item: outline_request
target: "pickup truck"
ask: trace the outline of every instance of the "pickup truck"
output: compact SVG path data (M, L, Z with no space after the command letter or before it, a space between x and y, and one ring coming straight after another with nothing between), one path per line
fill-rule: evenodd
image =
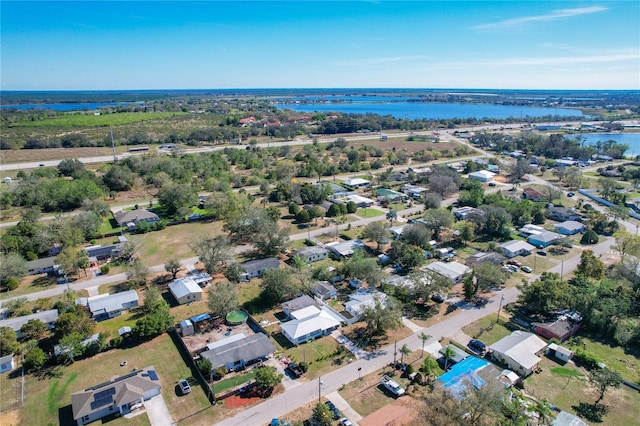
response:
M301 377L304 373L304 371L297 363L293 362L292 362L287 365L287 369L293 376L297 378Z
M381 380L381 385L392 393L397 396L402 396L405 392L405 390L394 380L390 377L386 375L384 375Z

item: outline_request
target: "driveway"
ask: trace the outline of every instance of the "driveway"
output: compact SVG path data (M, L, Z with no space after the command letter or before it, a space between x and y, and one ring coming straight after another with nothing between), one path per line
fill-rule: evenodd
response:
M160 394L148 400L144 403L147 414L148 414L149 420L152 426L172 426L174 423L172 419L169 411L167 407L163 398L162 394Z

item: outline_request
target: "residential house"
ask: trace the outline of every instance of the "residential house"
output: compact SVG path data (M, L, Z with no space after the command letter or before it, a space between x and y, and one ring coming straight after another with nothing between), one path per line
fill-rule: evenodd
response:
M144 408L144 401L160 394L161 387L159 378L153 366L134 371L71 395L72 411L73 417L79 426L87 424L104 417L116 414L124 415L136 410Z
M292 253L292 257L298 257L302 259L306 263L311 263L323 260L327 258L329 254L329 250L323 247L317 246L309 246L295 251Z
M406 225L394 226L396 227L391 227L389 231L395 239L399 239L401 236L404 230L408 225L404 224Z
M291 314L294 312L299 311L310 306L315 306L316 302L313 298L308 295L302 295L300 296L288 301L281 304L282 311L287 317L291 318Z
M546 231L543 227L536 225L531 224L527 224L522 227L518 230L519 235L523 237L527 238L532 235L538 235Z
M536 189L534 188L528 187L523 189L522 198L525 199L533 201L540 201L545 199L545 197L543 193Z
M513 332L489 347L492 352L492 357L523 377L530 375L536 369L538 364L542 360L536 355L548 345L535 334L518 330Z
M289 341L295 345L329 334L340 326L342 319L325 306L319 308L315 306L310 306L300 311L296 311L291 313L292 320L281 324L281 329L282 333Z
M121 252L122 243L118 243L105 246L99 245L94 245L84 248L90 260L97 261L119 256Z
M121 227L126 226L131 227L135 227L136 224L143 222L151 223L155 223L160 221L158 215L146 209L135 209L137 210L123 211L118 211L113 213L114 218L118 226Z
M501 244L498 246L506 257L511 258L518 256L526 256L530 255L535 248L534 246L524 241L520 240L513 240Z
M437 261L427 265L426 269L437 273L444 276L450 280L455 284L461 282L462 278L467 274L471 273L472 269L467 266L457 262L453 261L447 263Z
M222 340L207 345L207 350L201 353L200 357L208 359L211 361L213 369L217 369L223 366L228 371L244 368L244 367L269 358L276 351L268 336L258 333L246 337L241 333Z
M337 296L337 289L327 281L318 281L312 290L315 296L324 301L324 300L335 299Z
M551 422L551 426L587 426L589 425L577 416L565 411L560 411L556 416Z
M339 259L349 258L355 251L359 249L364 250L365 246L363 242L359 239L355 239L337 243L339 242L334 242L326 244L327 249L332 253Z
M84 298L76 299L75 303L87 306L91 313L92 317L95 321L100 321L112 318L118 316L123 312L139 305L139 296L135 289L112 294L105 294Z
M352 178L344 181L343 184L353 188L358 188L365 187L370 185L370 181L360 178Z
M457 362L446 372L437 379L435 386L444 388L452 394L456 399L460 399L464 398L465 390L470 386L480 389L488 383L497 381L500 377L500 371L494 366L486 360L472 356L468 356ZM463 351L452 345L448 345L456 350L461 352Z
M569 362L573 356L574 352L566 348L555 343L550 343L545 352L547 356L552 356L560 360L565 362Z
M410 167L407 169L407 173L412 173L416 175L417 176L424 176L429 174L432 173L432 169L428 167L418 168Z
M98 347L100 340L100 335L101 334L97 333L92 335L87 338L80 341L80 345L85 348L94 347ZM54 346L54 355L59 356L71 352L72 348L63 346L62 344L58 344Z
M412 185L413 184L405 184L403 187L403 192L408 196L411 198L416 199L420 199L424 194L428 193L428 189L424 187Z
M360 291L349 295L350 300L345 303L345 311L347 312L355 318L359 318L367 307L374 308L377 302L384 306L386 306L388 299L387 295L378 291L370 292L368 291L364 292Z
M5 373L3 372L11 371L15 368L14 359L14 354L9 354L4 356L0 357L0 373Z
M384 188L376 189L376 196L379 202L396 202L405 201L407 197L404 193L399 192Z
M546 216L550 219L561 222L566 221L579 221L582 217L582 215L571 208L551 206L546 209Z
M533 331L537 334L547 339L556 339L562 342L577 333L581 326L582 320L581 316L577 318L564 315L561 316L550 322L536 322L532 323Z
M49 275L58 275L60 272L60 265L55 263L55 257L48 257L46 258L38 259L26 262L27 272L30 275L36 275L40 274L45 273Z
M169 284L169 290L179 304L184 304L202 300L203 289L200 287L192 277L187 276L176 280L175 280Z
M545 248L549 246L562 237L562 235L556 233L551 231L545 231L538 234L529 236L527 239L528 242L536 247L541 248Z
M34 313L32 314L0 320L0 327L8 327L15 331L18 338L22 338L21 327L26 324L30 320L38 320L42 322L46 325L48 330L53 330L55 327L55 322L57 321L59 314L57 309L52 309Z
M492 252L477 252L467 258L466 263L469 266L475 266L480 265L486 263L490 263L498 265L506 261L506 257L498 253Z
M497 175L487 170L481 170L469 174L469 179L476 180L482 182L490 182Z
M452 213L457 220L466 220L469 215L471 214L478 213L482 213L482 211L476 208L468 206L464 206L462 207L453 209Z
M375 204L375 200L355 194L350 194L337 201L346 203L350 201L354 202L359 208L365 208L370 207Z
M554 225L555 229L561 234L566 235L574 235L578 233L581 233L585 231L585 226L581 222L575 221L565 221Z
M260 259L248 261L241 264L244 272L240 278L244 281L248 281L254 278L261 277L266 269L280 269L280 261L276 258L266 258L264 259Z

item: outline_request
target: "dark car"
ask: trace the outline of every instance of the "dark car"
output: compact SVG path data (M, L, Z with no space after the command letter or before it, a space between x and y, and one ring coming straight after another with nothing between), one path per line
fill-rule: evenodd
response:
M573 197L575 194L572 192L570 192L566 195L569 197Z
M340 412L334 404L330 401L326 401L325 404L329 409L332 413L334 421L335 420L337 420L341 417L341 413Z
M476 339L471 339L468 345L468 347L474 351L475 352L482 354L486 353L488 349L486 344Z
M443 303L445 300L444 296L438 293L431 295L431 300L437 303Z
M537 251L537 254L541 256L547 256L547 253L545 251L541 250Z
M496 183L492 182L491 181L488 185L488 186L493 187L497 186L496 185Z
M304 370L297 363L293 362L292 362L290 363L289 363L286 369L296 378L300 377L304 374Z

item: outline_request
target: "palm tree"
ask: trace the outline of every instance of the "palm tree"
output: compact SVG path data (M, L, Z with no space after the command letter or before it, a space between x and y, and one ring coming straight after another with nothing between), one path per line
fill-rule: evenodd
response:
M431 378L434 374L438 365L435 359L434 359L430 356L428 356L424 361L422 366L420 369L427 377L428 381L430 382Z
M456 353L455 352L453 348L450 345L446 347L444 355L445 359L445 367L444 369L446 373L450 361L452 360Z
M424 355L424 348L426 341L432 337L433 336L428 335L423 332L421 332L418 337L420 338L422 342L422 346L421 359Z
M546 400L537 400L535 405L532 407L532 411L538 414L539 421L537 422L540 424L548 424L549 420L553 417L552 411L548 404Z
M408 344L404 344L399 351L401 354L401 364L405 364L403 362L404 356L410 354L411 352L411 351L407 345Z
M397 218L397 211L394 209L390 209L386 214L386 219L388 219L392 224Z

